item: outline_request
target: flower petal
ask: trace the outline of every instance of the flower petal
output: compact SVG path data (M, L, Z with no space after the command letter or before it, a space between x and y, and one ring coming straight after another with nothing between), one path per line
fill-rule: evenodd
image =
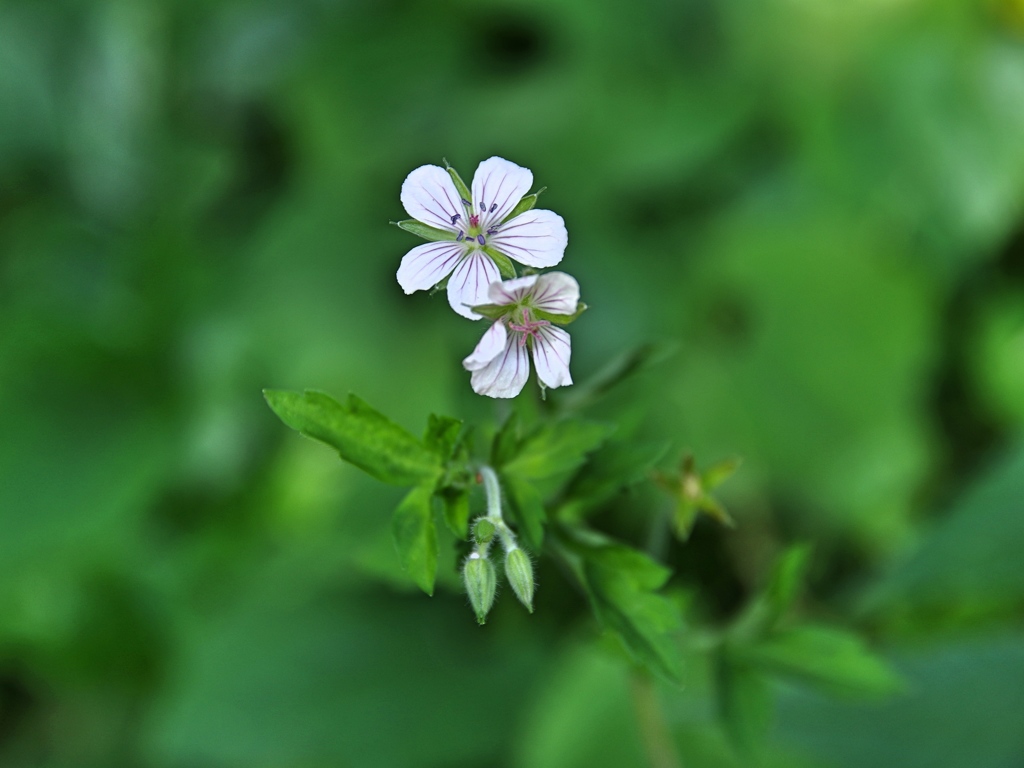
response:
M479 164L473 179L471 191L473 199L474 213L481 215L481 228L485 230L502 221L528 192L533 183L533 176L531 171L499 157L492 157Z
M480 315L472 311L469 307L488 303L488 289L491 283L501 280L499 270L492 260L480 251L476 251L467 257L457 266L448 283L448 293L449 303L455 312L470 319L480 319Z
M483 336L471 355L464 359L463 365L466 370L476 371L484 368L499 355L504 353L508 334L503 322L494 322Z
M471 385L475 393L495 398L513 398L521 392L529 376L530 366L526 346L519 344L519 334L509 334L506 339L504 349L489 363L484 367L474 371L471 377Z
M431 226L449 231L459 231L459 226L453 223L453 218L458 215L465 221L465 208L451 178L445 169L434 165L424 165L414 170L408 175L403 183L400 196L403 207L413 218Z
M562 260L567 243L567 232L562 217L549 210L531 210L521 214L508 222L490 237L490 243L502 253L519 263L538 268L554 266Z
M538 280L537 274L499 282L492 283L489 289L489 297L492 303L499 305L506 305L518 302L530 291Z
M419 290L425 290L433 287L452 271L462 257L464 246L460 243L441 241L423 244L412 249L403 258L396 275L398 282L406 294Z
M571 350L570 336L564 329L553 326L546 326L539 329L534 338L533 351L533 356L537 371L538 377L543 384L551 389L573 384L569 369Z
M580 298L580 291L578 282L571 276L562 272L550 272L540 276L532 292L532 300L537 309L547 313L570 315L576 311Z

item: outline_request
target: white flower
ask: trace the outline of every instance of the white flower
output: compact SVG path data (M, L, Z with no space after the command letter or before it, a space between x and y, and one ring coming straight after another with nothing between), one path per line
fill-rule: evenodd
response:
M461 197L452 178L445 169L434 165L421 166L409 174L402 185L401 202L409 215L428 226L452 233L454 239L427 243L411 250L403 259L397 273L397 280L406 294L431 288L450 274L447 290L450 305L459 314L471 319L480 318L469 307L486 303L488 287L502 278L495 263L484 250L486 246L519 263L538 268L554 266L562 260L567 243L567 234L563 219L552 211L531 209L508 221L503 221L529 191L534 179L531 171L499 157L493 157L480 163L473 178L470 201Z
M537 313L571 316L577 311L580 293L577 281L565 273L553 272L537 276L530 276L492 284L489 289L489 298L493 304L513 307L510 311L494 323L484 335L471 355L463 361L464 368L472 372L471 385L476 393L496 398L512 398L519 394L529 377L530 366L527 348L531 350L541 387L555 388L572 384L569 368L571 349L569 333L539 317Z

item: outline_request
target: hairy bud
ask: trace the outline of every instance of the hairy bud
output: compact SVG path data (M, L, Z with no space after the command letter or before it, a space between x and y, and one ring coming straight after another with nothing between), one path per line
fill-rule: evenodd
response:
M472 606L481 625L485 623L487 614L493 605L496 589L496 576L494 567L490 560L474 552L466 560L463 571L463 577L466 589Z
M488 518L480 517L474 525L473 532L474 539L477 544L485 545L491 542L495 534L495 526Z
M528 555L522 549L517 547L509 551L506 556L505 567L506 576L513 590L520 601L532 613L533 609L532 604L535 585L532 564Z

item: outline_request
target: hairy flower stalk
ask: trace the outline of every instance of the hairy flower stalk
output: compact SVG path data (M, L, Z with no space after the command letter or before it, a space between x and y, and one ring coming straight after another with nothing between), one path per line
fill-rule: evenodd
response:
M485 623L486 616L493 604L496 590L494 567L489 558L489 553L496 536L505 552L505 573L518 599L532 612L532 600L535 586L532 565L528 555L519 547L514 533L504 521L501 508L501 490L497 475L493 468L485 465L479 468L479 475L484 487L487 503L487 515L477 519L473 526L474 548L464 563L463 578L471 602L480 624Z

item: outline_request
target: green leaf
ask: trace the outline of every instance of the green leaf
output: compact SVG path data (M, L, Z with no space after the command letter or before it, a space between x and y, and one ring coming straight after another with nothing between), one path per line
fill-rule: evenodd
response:
M787 549L775 564L763 593L769 612L768 616L770 625L776 623L791 607L802 589L807 568L810 560L811 548L806 545L796 545Z
M511 475L502 474L501 478L507 497L513 508L513 513L519 524L519 529L529 547L535 552L539 552L543 544L544 530L543 526L546 522L546 514L542 497L532 483L527 480Z
M471 203L472 199L471 192L457 171L445 161L445 169L449 174L456 188L462 199Z
M505 473L531 479L540 479L577 469L584 461L588 453L599 447L614 429L607 425L580 420L566 419L544 427L531 435L524 441L515 457L504 466Z
M457 233L453 231L444 230L432 227L413 219L408 220L403 220L391 223L406 231L418 236L429 241L455 241L457 237Z
M305 435L334 447L344 460L357 466L381 481L397 485L413 485L433 482L442 473L439 457L413 436L354 395L350 395L344 406L324 393L308 390L303 393L284 391L265 390L264 395L269 405L285 424Z
M901 679L884 661L870 651L858 635L836 628L813 625L805 625L773 634L767 638L739 651L746 660L766 670L798 679L825 689L827 692L881 696L898 692L903 686Z
M470 514L469 490L449 488L437 494L442 504L445 523L454 535L462 540L466 540L468 536L468 522Z
M521 199L508 215L504 218L502 223L506 222L534 208L540 196L546 189L546 186L536 192L525 196Z
M482 249L494 262L498 268L500 274L503 279L513 279L517 277L517 273L513 264L505 255L489 245L485 245Z
M593 453L573 478L565 493L566 500L561 509L567 513L574 514L594 509L607 502L622 490L645 479L650 471L670 448L668 441L646 443L616 442L605 445Z
M432 414L428 418L428 423L424 438L424 443L428 449L433 451L444 461L450 459L456 448L463 426L463 421L454 418Z
M676 346L668 343L646 343L638 346L618 356L590 379L576 386L570 394L564 398L563 404L566 410L581 408L599 399L611 390L651 367L662 362L674 354Z
M431 503L433 488L429 485L423 485L412 489L395 510L392 520L392 533L402 566L419 587L429 595L433 594L434 585L437 567L438 545Z
M773 701L769 685L763 674L749 665L734 657L729 648L722 648L715 654L714 663L718 711L722 724L733 743L746 757L755 753L764 741L771 723L773 711Z
M521 440L521 419L516 411L512 411L495 435L492 443L491 456L491 463L497 467L501 467L517 454Z
M681 618L676 603L655 591L665 584L670 572L643 553L592 531L556 529L555 551L560 554L587 593L594 614L603 626L617 635L632 658L654 672L676 682L680 680L680 650L677 636L681 626Z
M582 302L578 302L576 310L570 315L550 313L538 310L534 310L534 314L538 319L545 320L553 324L561 326L569 325L580 317L584 311L588 310L588 305Z

